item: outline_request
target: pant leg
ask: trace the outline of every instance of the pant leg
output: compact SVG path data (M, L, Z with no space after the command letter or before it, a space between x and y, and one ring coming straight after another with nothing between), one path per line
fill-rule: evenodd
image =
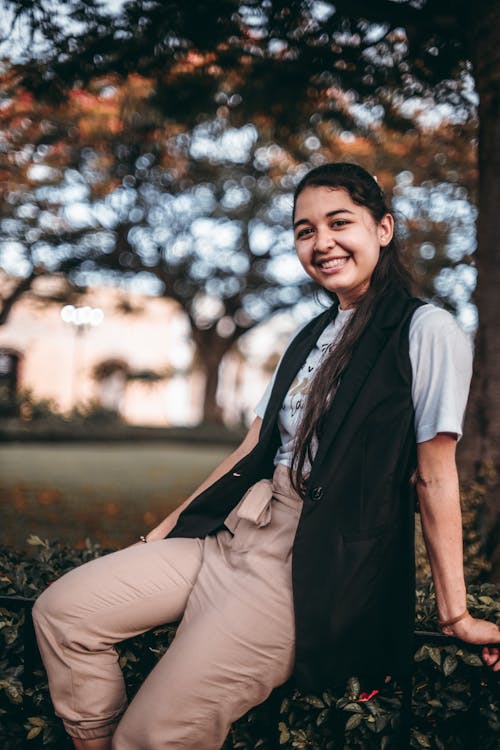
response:
M143 684L122 718L113 737L113 750L219 750L228 734L231 724L253 707L266 699L272 690L290 677L294 663L295 636L289 559L286 552L287 541L282 542L273 535L267 548L258 540L250 553L240 551L241 537L235 550L229 532L221 532L217 538L208 538L205 544L203 565L188 602L182 622L170 647ZM258 531L259 539L270 535Z
M39 646L48 675L50 691L56 714L62 718L68 734L83 740L112 735L126 705L124 682L114 644L158 625L180 619L202 563L203 541L198 539L168 539L130 547L82 565L68 573L49 587L38 599L32 612Z

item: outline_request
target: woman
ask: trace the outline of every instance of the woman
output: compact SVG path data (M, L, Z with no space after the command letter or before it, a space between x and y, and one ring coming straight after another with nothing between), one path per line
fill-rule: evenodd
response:
M473 644L499 643L498 626L472 617L466 610L462 557L461 522L455 456L471 372L470 345L448 313L414 299L393 238L394 222L375 179L353 164L328 164L311 171L297 186L294 205L295 249L305 270L334 300L331 307L301 329L289 345L243 442L176 511L170 514L137 545L91 562L67 574L41 596L33 614L55 708L78 750L214 750L221 747L231 723L293 675L300 686L312 691L356 673L376 679L388 673L404 676L411 668L411 635L414 625L413 521L415 485L435 585L439 620L443 632ZM113 644L152 627L182 618L175 639L128 707ZM491 646L483 648L483 661L500 671L499 649Z

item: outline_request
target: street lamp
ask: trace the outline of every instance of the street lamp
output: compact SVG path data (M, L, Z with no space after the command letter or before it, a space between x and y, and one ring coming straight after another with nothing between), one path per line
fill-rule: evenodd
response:
M72 391L71 406L76 405L78 368L77 357L78 352L77 341L80 336L90 327L98 327L103 322L104 316L102 309L96 307L84 306L65 305L60 311L60 315L63 322L72 326L75 332L75 340L73 362L73 384Z
M73 305L65 305L60 312L61 318L64 322L74 325L77 331L83 331L85 328L90 326L97 327L103 322L104 316L102 309L88 306L77 307Z

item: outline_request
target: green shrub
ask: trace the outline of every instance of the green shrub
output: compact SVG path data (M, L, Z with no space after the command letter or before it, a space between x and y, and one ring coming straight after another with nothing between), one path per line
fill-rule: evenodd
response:
M373 691L373 685L362 685L353 677L342 688L315 695L305 695L292 688L286 688L234 724L223 750L276 750L280 745L283 749L334 750L381 750L399 747L397 736L402 698L402 688L392 680ZM416 651L412 711L411 748L429 748L433 750L470 750L469 730L475 729L466 711L474 698L473 691L478 690L478 713L473 723L479 725L481 750L494 750L500 728L500 709L493 676L482 665L477 649L452 641L436 646L430 638ZM0 625L2 644L0 663L0 747L4 750L17 750L24 747L63 750L71 747L58 720L54 716L42 667L37 665L33 687L22 690L23 649L21 633L23 614L2 609L0 613ZM30 557L0 548L0 594L33 598L51 582L73 567L103 554L101 547L87 543L86 549L79 551L31 537L33 553ZM153 665L166 649L175 633L175 626L167 625L120 644L120 658L129 694L133 694ZM495 600L496 588L484 583L470 586L468 603L471 613L500 622L500 605ZM431 584L427 582L420 585L417 592L417 630L436 630L434 598Z

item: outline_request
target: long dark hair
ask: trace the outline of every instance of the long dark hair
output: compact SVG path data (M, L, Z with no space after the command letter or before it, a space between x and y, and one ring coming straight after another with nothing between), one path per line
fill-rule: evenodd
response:
M326 408L331 403L340 378L350 359L353 348L363 332L379 299L383 296L391 285L395 284L411 293L412 283L411 274L402 261L397 241L394 236L390 243L381 249L379 259L372 275L368 289L356 304L355 310L334 348L317 369L307 395L304 411L295 438L292 462L290 469L290 478L293 486L299 494L304 494L307 478L305 471L306 460L312 464L315 443L321 436ZM297 199L304 189L310 187L327 187L346 190L354 204L365 207L371 214L377 225L389 211L385 198L376 180L365 170L356 164L339 162L321 165L305 175L296 187L294 195L294 216ZM338 305L337 295L330 293L335 309Z

